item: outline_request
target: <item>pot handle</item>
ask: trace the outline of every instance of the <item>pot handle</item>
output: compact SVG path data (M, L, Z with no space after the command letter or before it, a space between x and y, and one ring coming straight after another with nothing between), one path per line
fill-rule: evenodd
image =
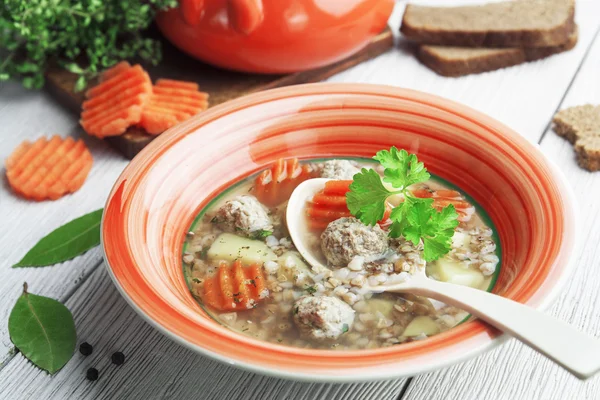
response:
M230 27L240 34L248 35L261 25L264 19L263 3L262 0L227 0L227 4L229 23Z
M204 4L205 0L179 0L179 7L182 17L186 24L191 26L195 26L199 24L204 14Z

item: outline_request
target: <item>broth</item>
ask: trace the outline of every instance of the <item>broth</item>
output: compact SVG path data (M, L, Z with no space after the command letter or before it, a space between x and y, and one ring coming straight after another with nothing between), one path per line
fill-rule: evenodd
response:
M385 251L376 257L354 256L349 264L332 266L326 270L312 270L296 251L285 227L286 202L280 193L257 193L257 180L270 175L263 172L238 183L211 202L199 215L186 238L183 257L184 275L193 295L215 320L239 333L270 342L304 348L349 349L379 348L421 339L450 329L468 317L466 312L434 300L407 294L371 294L362 289L362 285L404 279L415 268L425 268L429 278L470 286L483 290L491 290L499 271L500 248L491 223L483 211L466 195L460 200L475 207L463 215L453 238L452 251L439 260L427 264L422 257L422 248L402 239L385 239ZM240 260L247 275L251 264L262 271L264 277L245 275L248 292L233 293L233 302L222 311L207 304L209 285L221 278L222 268L229 268L235 260ZM295 186L294 179L319 176L348 178L357 167L378 168L372 161L351 159L341 161L310 160L294 167L287 177L288 187L285 196ZM411 187L414 193L445 193L456 188L433 176L428 182ZM324 237L336 241L337 237L327 237L327 233L306 230L305 237L327 264L327 259L320 247ZM355 230L356 239L363 240L361 223L351 218L335 222ZM247 300L253 290L260 290L257 301ZM269 205L260 204L248 197L255 194ZM269 222L260 219L262 212L257 207L266 211ZM237 228L232 227L232 213L243 219L233 223ZM343 258L346 254L328 254L330 258ZM381 235L377 226L374 235L376 241ZM366 248L374 242L363 241ZM390 204L401 200L390 198Z

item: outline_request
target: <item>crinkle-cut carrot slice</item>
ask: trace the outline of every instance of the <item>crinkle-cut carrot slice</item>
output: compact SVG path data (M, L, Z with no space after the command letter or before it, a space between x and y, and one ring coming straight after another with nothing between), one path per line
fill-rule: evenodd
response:
M146 131L151 134L157 134L163 132L173 126L174 126L180 122L175 116L171 115L156 115L150 116L146 113L142 115L141 127L142 125Z
M63 139L56 134L48 141L44 136L33 143L26 141L19 145L7 159L5 164L7 179L14 192L25 198L39 201L48 199L55 200L67 194L77 191L83 184L93 164L93 157L81 139L77 141L70 137Z
M236 304L234 303L233 292L234 294L233 281L231 272L231 268L230 268L223 263L219 268L218 274L219 284L223 298L222 308L227 309L236 309Z
M306 212L309 217L316 219L322 219L332 221L341 218L346 217L350 217L351 213L347 210L338 210L325 207L326 208L322 208L318 206L314 206L312 207L308 207Z
M312 177L312 173L311 168L307 165L301 165L297 158L291 159L279 159L275 161L271 168L263 171L257 176L252 192L258 199L262 203L270 207L276 206L287 200L295 188L302 182Z
M312 231L322 231L326 228L328 224L340 218L352 216L347 206L346 195L352 182L351 180L331 180L326 182L323 190L314 195L307 205L306 211L308 226ZM391 206L386 203L386 209L383 218L377 223L382 226L390 224L388 220L391 214Z
M141 121L143 109L149 99L152 92L152 84L146 71L139 65L131 66L126 62L122 62L103 73L100 83L86 91L86 100L83 104L80 122L85 131L89 134L100 138L119 135L123 133L131 126L137 124Z
M152 95L143 110L141 118L140 125L149 133L154 135L159 134L198 113L208 108L208 94L199 91L199 87L196 83L166 79L159 79L154 86Z
M323 192L326 195L344 195L350 191L349 187L353 180L332 180L326 182Z
M202 299L205 304L213 308L220 310L222 306L223 302L220 290L215 278L209 278L204 281Z
M153 88L154 92L160 95L164 98L180 98L184 97L189 99L198 100L208 100L209 96L208 93L199 91L199 88L195 88L195 89L177 86L160 85L158 82Z
M266 288L262 268L259 264L254 264L248 267L243 267L241 261L237 260L230 266L225 263L221 263L216 274L212 277L205 280L203 287L203 291L202 298L205 304L217 310L224 311L242 311L255 307L259 302L269 294Z
M344 180L332 180L325 183L324 189L314 195L312 199L308 202L306 210L307 220L309 228L314 231L322 231L326 228L328 224L340 218L352 216L347 206L345 194L349 190L349 186L352 181Z
M131 65L126 61L121 61L109 69L103 72L100 76L100 83L109 79L130 68L131 68Z
M233 301L242 308L249 308L250 301L249 292L246 281L246 277L241 263L239 260L236 260L233 265L232 271L233 275L234 288L237 292L233 292Z
M323 193L319 193L314 195L312 201L314 204L319 205L331 207L347 207L347 204L345 196L329 195Z
M162 78L157 80L155 86L160 87L167 87L198 91L199 89L198 83L186 81L176 80Z
M266 287L265 281L261 265L257 264L254 264L245 269L248 287L250 291L252 298L257 302L264 298L268 295L268 291Z

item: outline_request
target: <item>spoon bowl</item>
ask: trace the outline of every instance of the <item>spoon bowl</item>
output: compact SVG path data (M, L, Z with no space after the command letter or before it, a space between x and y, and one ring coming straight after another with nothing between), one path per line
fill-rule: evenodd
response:
M363 290L376 293L389 292L414 294L438 300L464 310L521 341L554 361L579 378L585 380L600 371L600 341L575 329L567 324L532 308L509 299L479 289L438 281L428 278L424 267L414 271L408 278L401 282L371 286L365 283ZM303 258L317 271L327 268L305 244L303 237L307 229L305 208L308 201L318 192L324 188L326 182L331 179L316 178L302 182L291 195L286 212L286 220L289 233L296 248Z

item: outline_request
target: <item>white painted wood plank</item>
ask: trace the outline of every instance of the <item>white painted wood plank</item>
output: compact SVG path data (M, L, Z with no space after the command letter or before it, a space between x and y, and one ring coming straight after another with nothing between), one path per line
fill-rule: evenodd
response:
M35 369L19 355L0 373L0 393L11 393L10 398L87 397L91 398L180 397L225 398L229 396L253 398L259 393L267 398L394 398L400 391L402 381L356 385L317 385L297 384L241 372L199 357L167 340L141 321L119 297L100 270L95 273L68 303L75 314L80 335L97 342L97 353L91 358L82 360L75 357L57 376L50 378ZM333 81L382 83L428 91L466 103L503 121L535 141L557 105L580 61L593 30L587 30L597 9L584 4L586 11L577 18L583 27L579 46L570 53L539 62L481 75L456 79L439 77L422 65L402 47L335 77ZM99 142L86 138L96 159L94 170L84 188L77 194L52 203L35 204L16 200L8 193L5 182L0 190L0 229L1 289L6 295L0 299L0 317L5 321L24 280L28 280L34 292L64 299L77 288L77 278L89 273L100 257L93 252L68 264L45 269L9 271L8 266L15 261L43 235L73 217L102 206L109 189L126 162ZM81 135L76 120L42 93L25 91L12 84L4 84L0 89L0 130L0 158L4 159L23 138L35 139L40 133L59 133ZM108 356L117 347L134 359L119 370L110 370ZM90 362L106 370L100 381L90 385L82 378ZM5 325L0 325L0 359L10 345ZM404 7L399 4L391 21L396 31ZM251 378L250 392L243 392Z
M208 399L263 400L292 398L302 400L325 399L359 399L396 400L405 380L352 384L317 384L301 383L266 377L232 368L198 355L176 344L145 323L119 295L102 265L66 303L73 313L80 342L86 341L94 346L93 355L85 357L77 353L65 367L53 377L36 369L19 354L0 373L0 393L11 399L62 399L66 398L89 399L147 399L162 398L185 399ZM126 363L119 367L111 364L110 357L114 351L122 351L126 357ZM97 382L89 382L84 378L88 367L96 367L101 375Z
M399 46L391 51L332 78L335 82L362 82L383 84L420 90L458 101L485 113L503 122L533 142L537 142L547 123L558 106L587 49L596 29L600 12L600 0L577 0L577 18L580 29L580 37L576 48L571 51L538 61L487 73L456 78L450 78L439 76L419 62L409 49L404 41L400 41ZM404 4L398 4L390 21L393 31L398 31L404 8ZM481 4L481 1L426 1L420 0L419 4Z
M516 341L512 340L502 347L476 359L452 368L417 377L410 384L404 399L409 400L445 399L450 400L485 399L491 400L510 399L545 399L600 399L600 376L582 383L546 359ZM600 275L598 269L600 265L600 228L600 207L598 201L600 197L600 173L590 173L577 166L572 146L549 129L541 143L542 150L552 159L559 163L576 193L579 204L580 222L583 244L577 259L577 268L563 294L551 310L551 314L596 337L600 337ZM600 33L594 43L587 58L560 108L590 103L600 104Z
M96 249L72 261L51 267L13 269L9 267L15 263L44 235L73 218L102 207L115 180L126 164L126 160L99 141L81 134L76 118L58 105L43 91L27 91L15 83L4 83L0 87L0 162L3 166L6 158L19 143L26 139L34 140L43 135L80 136L86 141L94 157L94 166L84 186L74 194L55 201L35 202L20 199L10 191L3 169L0 187L0 294L0 339L0 366L10 358L9 349L12 348L7 329L8 316L22 289L23 282L27 281L40 294L57 298L62 300L71 293L101 260L100 252Z

